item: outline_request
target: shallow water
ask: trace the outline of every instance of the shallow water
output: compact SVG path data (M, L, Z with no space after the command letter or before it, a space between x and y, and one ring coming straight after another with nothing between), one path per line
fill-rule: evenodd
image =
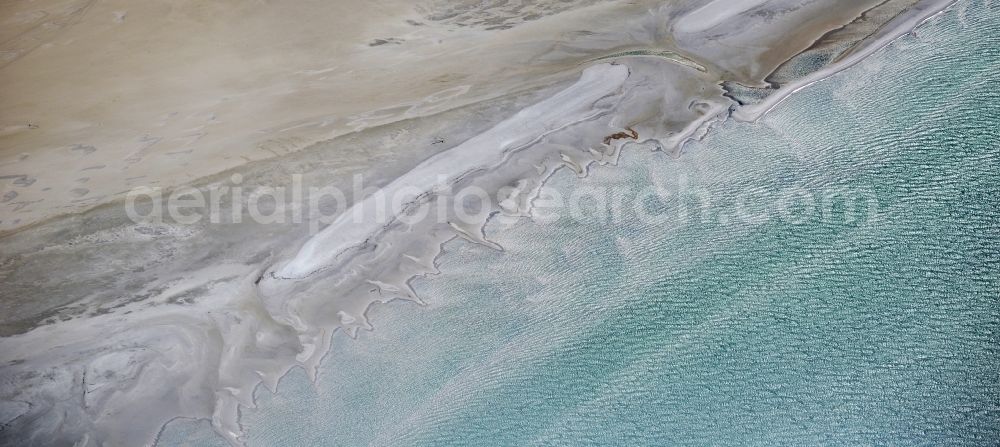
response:
M663 218L641 221L629 213L618 219L597 217L488 227L487 234L507 250L500 252L462 241L448 243L440 260L441 275L413 282L427 306L395 302L368 311L374 332L361 332L356 341L337 333L315 386L297 369L281 382L277 395L260 388L257 408L241 412L250 445L779 444L991 444L1000 439L1000 341L1000 133L997 129L1000 56L1000 8L989 1L966 1L854 68L792 96L758 123L725 122L676 159L632 148L617 168L598 168L584 181L564 169L549 184L568 197L586 188L623 192L655 186L663 196L644 202L646 210ZM174 422L165 430L159 445L222 443L205 423Z

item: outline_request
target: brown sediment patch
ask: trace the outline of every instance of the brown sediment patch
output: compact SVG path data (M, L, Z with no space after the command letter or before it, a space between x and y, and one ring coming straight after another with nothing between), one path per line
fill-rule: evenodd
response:
M603 143L609 145L612 141L622 139L627 139L638 140L638 133L634 129L630 127L626 127L626 132L620 132L609 135L604 138Z

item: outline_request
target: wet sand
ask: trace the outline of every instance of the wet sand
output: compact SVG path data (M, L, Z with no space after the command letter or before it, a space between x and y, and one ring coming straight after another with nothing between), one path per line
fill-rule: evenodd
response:
M190 186L203 189L238 178L245 189L288 185L295 173L306 186L349 186L352 174L363 173L379 188L414 187L435 201L439 190L471 182L493 191L518 179L537 186L556 169L615 163L616 154L634 141L606 138L633 126L639 141L673 154L740 105L720 85L726 82L761 88L780 66L881 2L817 2L777 1L732 12L718 2L634 3L582 1L574 3L525 2L483 10L460 3L369 3L338 7L317 3L281 8L275 5L144 4L140 9L107 3L64 5L59 33L43 25L55 15L30 14L33 4L7 3L24 34L52 44L16 47L0 72L4 101L0 146L6 199L0 255L2 353L4 446L79 442L132 445L152 442L162 425L174 417L207 418L232 444L240 443L239 405L252 405L253 390L260 382L273 389L290 367L302 366L315 375L333 331L370 329L363 314L372 303L400 299L420 300L406 289L411 276L432 273L441 242L454 237L479 238L479 227L330 227L315 236L310 221L269 226L247 220L225 224L142 224L127 220L118 200L131 186ZM916 24L905 20L873 39L853 40L880 45ZM698 66L626 53L637 50L669 51ZM517 209L501 211L530 214L531 188L524 188ZM426 182L425 170L453 176L444 186ZM392 249L353 252L372 240ZM810 71L826 77L838 65ZM623 56L587 63L616 52ZM132 26L122 41L119 27Z

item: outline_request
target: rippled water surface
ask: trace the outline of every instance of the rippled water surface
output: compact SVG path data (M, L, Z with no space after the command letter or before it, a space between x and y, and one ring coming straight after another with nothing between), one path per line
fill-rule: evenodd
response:
M1000 438L1000 109L996 86L1000 78L1000 7L986 0L961 3L860 65L796 94L757 124L725 122L678 158L632 149L617 168L598 168L584 181L564 170L550 183L568 197L583 188L636 191L654 185L662 197L648 197L643 209L664 217L643 222L630 217L573 219L488 228L488 234L507 249L502 253L464 242L450 242L441 261L442 275L414 282L428 306L394 302L368 312L375 329L352 340L338 333L315 386L298 370L284 379L277 394L258 390L258 408L242 412L251 445L282 445L759 444L995 444ZM218 443L205 424L178 422L167 427L161 445Z

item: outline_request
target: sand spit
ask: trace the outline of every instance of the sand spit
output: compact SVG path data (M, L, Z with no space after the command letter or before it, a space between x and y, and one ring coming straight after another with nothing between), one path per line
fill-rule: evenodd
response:
M819 66L801 61L807 57L795 57L786 62L767 79L774 87L773 94L767 93L767 99L759 103L742 107L734 112L734 118L744 121L756 121L788 96L809 85L857 63L902 35L901 30L912 30L930 18L940 13L955 2L955 0L922 0L915 3L909 2L886 2L873 10L879 12L886 10L892 15L879 18L865 15L848 25L826 36L803 54L808 53L814 61L816 55L821 55L830 62ZM860 35L856 35L857 29L869 31Z
M354 173L367 173L381 192L410 190L410 200L381 205L370 192L351 197L332 223L310 217L277 225L237 219L223 223L132 222L117 205L52 220L2 238L0 276L3 281L0 350L0 445L151 445L164 424L177 417L206 418L234 446L242 443L238 408L251 405L259 383L273 390L289 368L302 367L314 377L336 330L370 329L364 314L373 303L402 299L420 301L407 284L413 276L434 274L441 243L459 236L498 250L481 231L486 218L531 218L537 191L554 171L568 167L583 176L594 164L614 164L622 148L636 143L677 154L686 140L703 135L712 123L743 111L722 83L766 88L766 78L791 58L883 2L822 2L774 1L727 11L720 2L629 3L589 1L571 9L530 1L532 19L505 10L447 9L432 1L413 11L391 3L370 3L392 26L411 27L414 34L378 33L382 20L317 16L316 23L347 19L366 24L346 28L371 37L346 65L362 71L337 78L372 98L325 102L303 84L281 84L286 91L231 117L233 125L218 134L240 146L253 141L242 132L255 111L267 125L262 136L310 130L318 112L341 124L338 138L236 165L219 164L212 153L193 152L190 160L219 175L190 182L175 179L154 162L148 171L204 191L223 184L253 191L301 182L307 186L346 186ZM827 76L908 30L948 2L917 2L854 46L835 66L819 67L805 76ZM460 212L464 206L455 193L470 185L507 196L477 222L450 215L448 221L403 219L443 203ZM638 48L675 53L705 70L657 57L621 57L579 66L585 61ZM35 146L28 129L17 128L1 138ZM212 13L187 4L184 19L197 22ZM153 160L163 137L157 136L138 152ZM315 66L302 76L334 76L340 68ZM0 76L39 53L41 46L0 69ZM72 149L73 156L104 154L97 146ZM110 15L112 24L127 24L138 12ZM791 90L805 79L790 81L765 101ZM135 113L136 109L108 107L108 116ZM127 153L101 155L101 165ZM249 98L262 92L247 80ZM249 6L230 6L255 18ZM387 60L397 61L397 71L384 69ZM74 167L86 163L48 158ZM309 228L318 223L326 228L314 235ZM276 80L273 72L254 81ZM91 195L100 182L88 181ZM370 212L388 219L369 220ZM424 44L403 50L410 41ZM178 104L195 100L181 95Z
M512 156L511 152L532 144L550 134L591 119L600 113L598 102L618 92L629 75L629 69L622 65L598 65L584 70L580 80L570 88L519 112L514 117L444 153L432 157L381 189L388 195L393 196L408 188L415 188L418 198L433 192L437 194L471 174L480 171L488 171ZM307 277L337 258L352 246L371 238L371 234L383 230L380 224L367 219L359 224L353 221L353 214L347 211L319 234L309 239L293 260L273 273L274 279L298 279ZM387 216L401 215L413 202L388 204ZM374 194L357 203L355 207L377 207ZM612 102L603 106L609 108L617 104Z

